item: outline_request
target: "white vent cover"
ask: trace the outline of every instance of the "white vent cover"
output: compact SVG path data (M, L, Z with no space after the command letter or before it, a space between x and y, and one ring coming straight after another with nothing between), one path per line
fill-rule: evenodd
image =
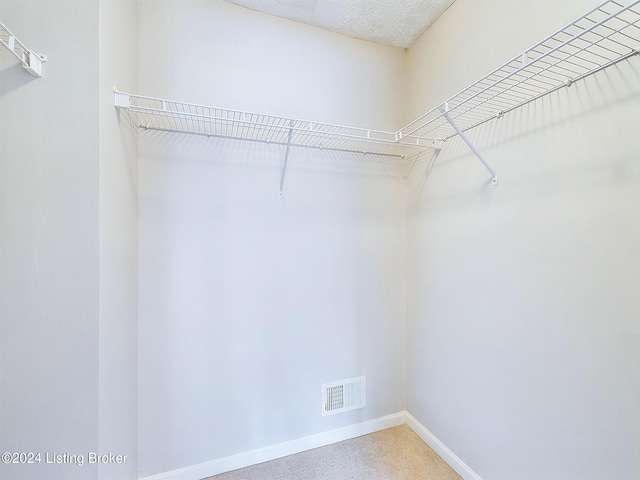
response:
M322 385L322 416L330 415L365 407L366 405L366 376L359 377L335 382L327 383Z

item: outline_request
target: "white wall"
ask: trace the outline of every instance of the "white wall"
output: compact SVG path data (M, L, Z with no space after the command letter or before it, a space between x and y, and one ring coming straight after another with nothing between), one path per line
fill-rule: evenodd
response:
M499 0L458 0L406 55L402 52L262 15L219 1L141 1L139 20L135 0L46 2L1 0L1 19L34 49L49 54L44 79L33 79L5 52L0 50L0 432L0 451L83 454L108 451L130 455L128 464L114 468L68 465L0 466L1 478L132 478L200 463L407 409L485 479L638 478L640 373L637 283L639 270L639 154L640 70L638 56L473 131L470 135L500 174L501 186L490 187L486 171L457 140L450 141L427 177L425 159L414 168L408 192L399 167L379 158L293 148L284 199L277 196L283 147L146 132L140 138L140 303L137 307L137 212L135 151L127 128L118 128L110 86L188 101L393 130L594 5L585 0L539 3ZM369 384L368 408L343 415L320 418L320 383L365 374ZM136 413L136 379L141 399ZM136 337L136 307L141 317Z
M99 479L123 480L137 478L137 320L138 278L137 155L134 131L124 118L121 127L114 106L113 85L127 91L137 91L137 0L101 0L99 4L99 60L100 142L99 146L100 164L100 289L99 322L99 452L127 455L125 463L100 464Z
M144 476L204 462L405 410L406 308L406 188L399 166L388 165L387 159L293 148L283 198L277 197L284 147L145 131L140 138L140 344L139 475ZM398 125L402 114L403 50L380 46L260 14L219 1L141 2L139 89L146 94L336 122L384 126ZM368 393L366 409L322 419L320 384L366 374Z
M1 452L41 452L42 463L38 465L0 465L0 478L15 479L88 479L97 477L96 466L56 465L46 464L45 453L85 454L98 449L98 102L98 60L97 55L98 1L66 0L51 2L1 0L0 17L31 49L48 54L50 62L44 65L44 78L36 79L30 76L3 47L0 52L0 226L0 444Z
M488 172L458 139L448 142L428 177L425 160L417 166L411 179L409 230L408 410L483 478L491 480L640 478L640 417L637 406L640 395L640 346L638 280L640 272L640 171L637 126L640 121L640 60L638 56L473 130L469 135L500 175L500 186L491 187ZM408 54L409 92L426 91L409 110L424 111L536 41L594 6L592 1L548 2L458 0Z
M405 81L407 85L406 107L404 124L408 123L498 67L557 30L594 8L595 3L589 0L564 0L536 2L501 0L482 0L476 1L456 0L449 8L407 52Z
M406 186L399 169L378 158L293 148L283 198L277 197L284 147L145 131L140 138L140 340L139 474L143 476L187 466L318 433L406 409ZM394 128L402 121L403 52L270 17L217 1L143 1L140 12L139 88L145 94L335 122ZM320 384L366 374L368 393L366 409L322 419Z
M345 38L339 34L259 13L218 0L161 0L153 2L141 0L140 31L140 83L146 95L172 98L187 102L356 126L394 131L402 123L404 112L404 59L403 50Z

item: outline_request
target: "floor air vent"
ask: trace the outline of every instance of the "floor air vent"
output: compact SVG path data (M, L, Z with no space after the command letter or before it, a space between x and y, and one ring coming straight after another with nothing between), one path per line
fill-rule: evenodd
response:
M325 416L365 407L366 405L366 387L365 376L335 382L322 384L322 415Z

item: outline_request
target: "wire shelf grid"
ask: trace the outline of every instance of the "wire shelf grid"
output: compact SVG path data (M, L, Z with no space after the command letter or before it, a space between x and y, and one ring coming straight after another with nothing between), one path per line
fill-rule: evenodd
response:
M42 63L46 61L46 55L36 53L28 48L0 21L0 44L4 46L22 65L31 75L38 77L42 77Z
M264 114L239 111L130 94L126 94L129 98L128 109L135 123L139 128L181 133L189 133L224 138L238 139L294 146L311 147L352 152L353 151L404 157L414 149L424 148L426 145L410 145L406 142L398 142L397 133L322 123Z
M0 24L0 43L5 46L16 59L21 62L24 66L28 66L28 63L27 59L30 51L1 21Z
M127 109L138 128L256 141L286 145L381 154L406 158L459 134L486 122L623 60L640 53L640 0L634 0L625 4L620 0L608 0L501 66L396 132L391 132L300 120L266 114L252 113L116 92L127 99L116 105ZM496 173L491 170L495 184Z
M456 135L456 131L445 117L444 112L448 114L463 132L539 98L640 52L640 0L636 0L627 5L615 0L605 2L496 69L473 84L449 98L446 102L432 109L400 130L402 136L445 140Z

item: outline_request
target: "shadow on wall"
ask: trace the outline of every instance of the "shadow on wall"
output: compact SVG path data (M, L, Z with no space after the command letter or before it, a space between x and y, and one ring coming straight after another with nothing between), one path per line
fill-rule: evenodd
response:
M28 74L20 64L16 63L0 71L0 97L20 88L27 84L31 83L33 81L38 80L38 78Z
M281 168L284 161L286 145L264 142L240 140L189 133L178 133L137 127L127 114L121 116L121 126L137 131L137 136L145 146L144 151L163 158L181 158L193 161L257 168ZM407 178L408 166L413 160L399 155L385 154L322 148L290 146L289 166L299 171L333 173L389 177L403 179Z
M131 187L130 191L135 192L138 190L138 186L137 163L138 159L137 152L137 132L128 115L122 115L121 110L116 109L117 120L120 128L121 139L126 160L128 173L128 177L131 183L130 187Z
M481 205L485 202L512 201L513 197L508 192L531 196L552 195L572 189L576 192L608 185L634 181L640 176L637 160L639 143L632 140L637 137L637 114L640 104L640 64L636 56L575 83L571 87L554 92L467 132L469 138L498 173L499 185L495 187L491 185L489 174L461 140L455 137L447 141L437 158L422 155L411 169L409 200L414 213L441 208L457 208L469 205Z

